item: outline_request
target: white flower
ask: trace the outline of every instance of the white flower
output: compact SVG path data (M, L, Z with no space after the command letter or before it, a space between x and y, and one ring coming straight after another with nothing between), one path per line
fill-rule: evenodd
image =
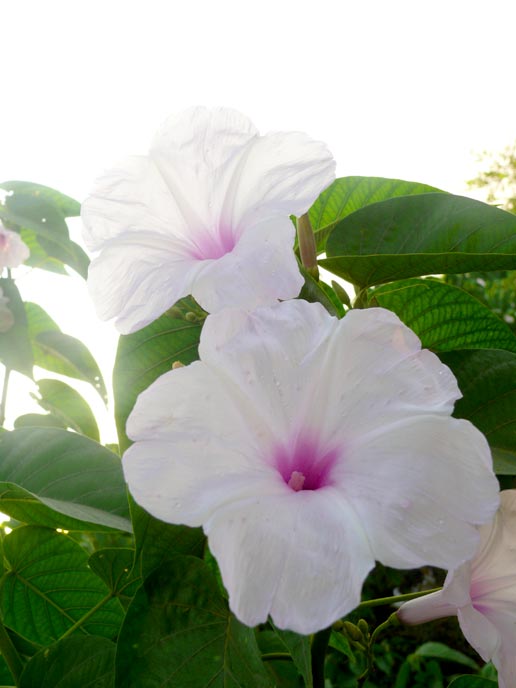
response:
M5 268L16 268L26 260L30 254L30 250L21 238L19 234L13 231L6 229L0 221L0 272Z
M448 573L442 591L405 603L398 612L400 620L410 625L457 614L462 631L467 640L485 661L492 661L497 669L500 688L513 688L516 684L516 490L501 491L501 506L493 521L480 529L480 544L474 558L457 569Z
M14 324L14 317L12 312L8 306L9 300L4 294L2 289L0 287L0 333L3 333L9 330Z
M91 263L88 284L100 319L117 318L116 325L122 333L133 332L157 318L183 296L191 294L206 311L214 312L229 306L252 308L297 296L303 283L293 250L295 230L288 216L304 214L322 190L333 181L335 164L325 145L301 133L272 133L262 137L247 118L233 110L194 108L168 120L155 137L148 157L132 157L100 179L92 194L83 205L84 239L91 251L101 251Z
M360 602L361 586L375 559L395 568L458 565L472 555L479 541L475 526L490 519L498 506L498 490L486 439L468 422L450 417L455 400L461 396L453 375L394 314L383 309L353 310L340 321L328 315L321 305L295 300L247 313L234 309L207 317L202 333L199 352L201 360L163 375L140 395L126 425L128 434L135 442L123 457L124 474L135 500L156 517L171 523L203 526L229 594L230 607L241 621L252 626L265 621L269 613L278 626L306 634L322 629L352 610Z

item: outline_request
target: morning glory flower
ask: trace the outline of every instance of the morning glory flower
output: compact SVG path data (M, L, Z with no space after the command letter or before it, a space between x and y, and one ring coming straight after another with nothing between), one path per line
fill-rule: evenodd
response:
M472 556L478 543L477 525L489 521L498 506L498 489L487 442L471 423L451 417L454 401L461 396L453 375L392 312L379 308L350 311L341 321L329 315L321 305L294 300L248 313L234 308L208 317L202 330L198 362L165 373L140 395L127 423L127 433L134 442L122 459L129 489L138 503L156 517L170 523L204 527L211 551L217 559L232 611L244 623L253 627L271 616L277 626L306 634L323 629L358 605L363 581L377 559L389 567L457 566Z
M251 122L238 112L227 109L210 110L199 107L170 118L155 137L148 156L132 157L102 177L82 208L85 241L89 249L99 253L90 265L88 285L100 319L116 318L116 325L121 333L133 332L157 318L180 298L191 294L207 312L215 312L229 306L249 309L297 296L303 283L293 250L295 230L289 216L304 214L317 197L334 179L335 164L326 146L301 133L272 133L261 137Z
M467 640L485 661L492 661L498 671L499 688L512 688L516 683L516 490L501 491L501 506L493 521L480 529L480 544L474 558L457 569L448 573L442 590L424 597L403 604L398 612L400 620L408 624L416 624L452 615L458 616L459 624Z
M30 255L30 251L17 232L7 230L0 221L0 272L5 268L15 268L22 264Z

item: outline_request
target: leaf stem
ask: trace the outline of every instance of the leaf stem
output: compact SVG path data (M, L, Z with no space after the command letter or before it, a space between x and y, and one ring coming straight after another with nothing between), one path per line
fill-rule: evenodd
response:
M439 591L441 587L433 589L387 597L368 600L361 603L354 611L359 611L366 608L384 605L389 605L414 599Z
M331 626L313 635L311 650L313 688L324 688L325 683L324 672L326 651L332 630Z
M23 666L22 662L18 653L8 634L6 628L0 620L0 652L4 659L14 679L16 686L20 686L20 677L22 672Z
M11 371L10 367L5 367L5 371L3 381L1 398L0 403L0 427L3 427L4 423L5 423L6 407L7 396L9 379Z
M69 636L74 632L80 628L83 624L87 622L89 618L95 614L99 609L110 601L114 596L112 592L110 592L101 600L93 607L82 617L65 632L59 639L60 641Z

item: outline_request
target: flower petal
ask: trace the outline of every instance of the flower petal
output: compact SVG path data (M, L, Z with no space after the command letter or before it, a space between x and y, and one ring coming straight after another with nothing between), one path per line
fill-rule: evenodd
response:
M501 642L500 633L486 615L478 611L471 605L467 605L458 610L458 618L461 629L465 637L482 658L486 662L494 658L495 654L499 648ZM516 634L513 633L514 642L516 642ZM513 643L512 648L512 654L515 646Z
M355 514L332 488L316 491L286 492L279 497L258 497L239 502L217 512L205 526L210 548L219 563L223 581L229 593L230 608L240 620L250 626L265 622L269 613L277 626L305 634L321 630L359 605L362 583L374 564L367 539Z
M218 260L206 261L205 269L193 285L192 294L201 306L211 314L226 308L227 304L251 310L259 306L272 303L278 299L290 299L299 295L303 282L293 249L295 229L288 218L275 218L255 227L243 235L233 250Z
M268 466L254 460L260 453L260 444L267 432L259 415L250 406L242 414L242 400L226 390L225 381L200 362L196 362L186 367L174 370L162 376L139 396L127 423L127 434L135 443L124 453L123 466L126 479L137 502L155 516L169 522L197 526L206 521L215 509L227 503L255 494L275 494L286 489L281 477Z
M203 268L201 263L184 257L180 243L162 233L133 231L123 233L108 242L101 253L91 262L88 275L88 288L99 318L104 319L116 318L116 326L121 333L126 334L137 330L148 324L160 316L180 299L190 293L195 278Z
M241 227L253 226L257 221L280 215L286 217L292 214L298 216L305 214L321 192L335 180L335 162L325 144L314 140L300 132L275 132L255 139L250 147L244 162L237 172L237 178L233 180L234 190L228 196L225 214L232 219L233 223ZM232 202L232 208L228 205Z
M401 622L408 625L415 625L438 619L457 615L457 607L447 602L443 597L442 591L438 591L403 603L397 612L397 615Z
M461 396L456 381L449 369L432 353L421 349L420 341L394 314L384 309L371 309L350 312L340 321L329 316L320 304L311 304L304 301L291 301L272 308L259 309L250 315L210 317L201 338L200 356L223 370L240 386L247 388L259 406L270 410L271 423L284 435L286 431L293 433L304 427L317 428L327 441L348 442L355 436L375 431L408 416L431 413L450 414L455 400ZM247 374L252 375L255 385L245 385L241 371L243 357ZM260 346L255 346L251 356L246 352L252 338L259 338ZM313 402L324 398L324 403Z
M197 225L210 226L220 218L231 178L240 168L242 158L247 155L250 142L258 137L258 132L249 119L237 111L226 108L209 109L202 107L194 107L167 119L157 133L151 146L150 155L171 193L177 200L183 216L193 229Z
M90 195L81 205L81 216L83 223L83 238L87 248L93 251L100 250L106 242L124 232L145 231L162 233L172 237L176 234L180 236L186 233L186 223L176 203L153 160L144 156L133 156L126 159L98 179Z
M385 565L400 568L412 568L428 564L445 568L454 568L473 556L479 541L479 535L473 524L479 525L491 519L499 504L497 480L492 472L489 447L483 435L467 421L430 415L408 419L382 432L349 445L345 459L338 468L342 472L339 485L353 503L363 522L370 539L375 557Z
M314 375L313 365L319 364L315 357L323 343L331 334L337 323L320 304L308 304L304 300L287 301L269 308L260 308L250 313L239 310L227 310L211 316L206 320L200 339L199 355L211 368L219 370L262 412L269 426L281 440L295 429L295 420L314 407L314 398L311 394Z

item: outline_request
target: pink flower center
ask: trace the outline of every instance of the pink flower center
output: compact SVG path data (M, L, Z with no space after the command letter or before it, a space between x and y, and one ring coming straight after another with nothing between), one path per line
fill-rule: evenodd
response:
M331 471L336 462L339 453L337 449L321 450L319 443L312 438L305 436L299 436L290 444L278 446L273 454L274 465L287 485L294 491L311 490L316 490L331 484Z
M192 257L198 260L216 259L220 258L233 250L236 244L236 239L231 228L224 225L211 229L204 228L189 238L191 245L189 252Z

